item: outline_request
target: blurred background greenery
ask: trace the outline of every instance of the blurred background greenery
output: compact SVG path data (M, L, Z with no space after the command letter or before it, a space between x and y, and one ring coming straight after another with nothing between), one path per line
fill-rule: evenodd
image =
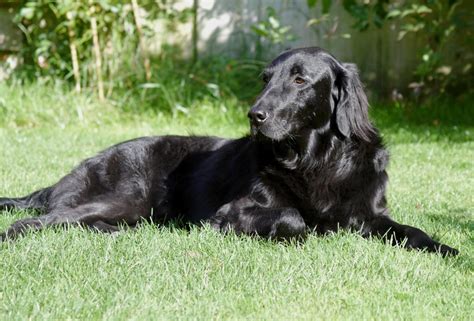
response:
M261 88L259 74L264 63L286 48L317 45L327 49L339 59L357 63L371 98L380 101L393 100L398 106L435 100L471 101L473 78L473 44L474 2L463 0L284 0L228 1L206 0L84 0L80 1L22 0L9 0L0 2L0 80L8 84L27 84L36 83L58 86L71 91L96 94L101 101L106 101L123 110L156 110L162 112L185 113L190 106L204 99L230 98L248 105Z

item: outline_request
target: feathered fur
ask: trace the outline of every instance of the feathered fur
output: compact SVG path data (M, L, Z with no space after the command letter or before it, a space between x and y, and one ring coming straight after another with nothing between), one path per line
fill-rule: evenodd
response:
M444 255L456 254L457 250L433 240L421 230L397 223L390 219L385 196L387 180L386 168L389 156L377 131L369 120L367 99L354 64L342 64L321 48L312 47L286 51L269 64L263 73L266 84L249 113L252 136L234 140L211 137L189 137L169 136L141 138L116 145L85 161L51 187L23 198L0 198L0 207L36 208L44 211L42 216L21 220L13 224L0 238L11 239L30 229L40 229L48 225L77 224L89 226L102 231L113 232L123 223L133 226L140 221L152 219L159 224L175 218L191 223L207 223L222 231L232 230L236 232L278 239L301 238L309 231L324 233L342 228L357 230L365 236L374 235L385 237L396 243L404 243L407 247L440 252Z

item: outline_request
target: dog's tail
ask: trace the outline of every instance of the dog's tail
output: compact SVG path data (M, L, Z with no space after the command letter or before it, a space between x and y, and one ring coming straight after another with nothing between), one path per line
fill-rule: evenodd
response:
M16 198L0 198L0 210L11 209L29 209L44 210L48 203L53 187L48 187L43 189L36 191L24 197Z

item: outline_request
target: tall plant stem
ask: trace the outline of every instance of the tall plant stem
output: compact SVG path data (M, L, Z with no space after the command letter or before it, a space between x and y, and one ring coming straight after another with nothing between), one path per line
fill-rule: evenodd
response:
M192 54L193 62L196 63L198 59L198 14L199 0L193 0L193 12L192 33L192 46L193 52Z
M141 54L143 58L143 64L144 64L146 80L149 81L151 78L151 71L150 60L146 52L141 22L139 18L139 10L140 8L137 2L137 0L131 0L133 10L134 18L138 34Z
M92 0L89 0L90 10L90 14L91 18L90 19L93 43L93 49L95 57L95 65L97 81L99 98L101 101L105 100L104 89L102 74L102 65L101 52L98 33L97 21L94 15L95 11L94 5Z
M72 23L72 15L69 13L67 14L69 22L68 27L69 45L70 49L71 57L73 68L73 72L75 80L75 89L77 93L81 93L81 81L79 64L77 52L77 48L75 42L75 34Z

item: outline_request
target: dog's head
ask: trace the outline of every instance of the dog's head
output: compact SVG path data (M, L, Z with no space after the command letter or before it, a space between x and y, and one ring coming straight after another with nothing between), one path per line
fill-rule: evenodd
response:
M266 85L248 114L250 119L252 135L279 141L292 137L298 137L309 129L314 129L322 132L331 131L341 139L349 137L357 137L364 140L369 140L373 130L368 117L368 104L355 65L341 63L328 53L317 47L286 50L270 63L263 72L261 77Z

